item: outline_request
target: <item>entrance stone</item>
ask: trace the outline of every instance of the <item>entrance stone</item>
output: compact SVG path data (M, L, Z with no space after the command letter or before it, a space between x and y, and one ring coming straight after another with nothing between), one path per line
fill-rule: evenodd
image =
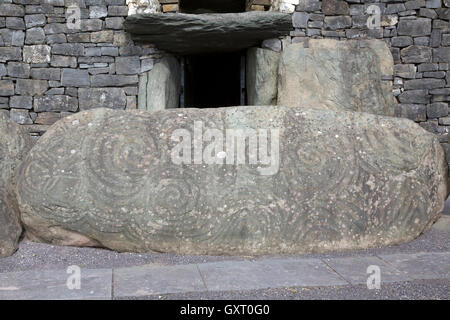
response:
M444 152L437 138L409 120L362 113L287 107L258 107L212 109L183 109L154 112L95 109L66 117L55 124L38 142L20 166L18 184L19 201L23 222L36 239L56 244L99 245L115 250L145 252L151 251L193 254L253 255L328 251L386 246L410 241L428 229L440 217L448 191L448 178ZM250 129L259 130L259 145L270 145L269 162L255 161L236 164L231 155L231 149L211 148L207 129L216 129L216 136L231 128L252 137ZM187 163L174 161L181 131L189 151L194 143L195 163L186 155ZM207 158L218 164L207 164ZM237 150L247 150L244 144Z

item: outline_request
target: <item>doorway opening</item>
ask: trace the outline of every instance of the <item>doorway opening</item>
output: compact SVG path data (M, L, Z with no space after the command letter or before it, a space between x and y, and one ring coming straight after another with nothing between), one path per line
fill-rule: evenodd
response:
M183 61L182 92L181 107L190 108L214 108L236 106L241 106L246 104L245 80L245 54L242 52L234 52L230 53L202 54L186 56L182 59Z
M195 14L210 13L230 13L245 12L246 6L246 0L180 0L179 4L180 12L185 13Z

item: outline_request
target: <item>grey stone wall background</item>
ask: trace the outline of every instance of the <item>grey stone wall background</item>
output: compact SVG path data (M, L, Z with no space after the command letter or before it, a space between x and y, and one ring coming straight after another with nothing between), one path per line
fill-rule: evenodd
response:
M124 31L122 25L129 11L125 0L0 0L0 109L8 110L12 120L27 127L32 135L39 136L53 123L66 115L86 109L104 106L125 109L135 109L137 102L139 75L151 69L154 62L163 55L152 45L136 45ZM390 46L395 62L395 75L385 81L393 81L395 95L399 101L397 115L412 119L428 130L438 135L450 159L449 131L450 125L449 107L450 87L450 55L449 0L346 0L301 0L293 16L294 30L290 36L282 39L283 46L313 38L360 39L384 39ZM370 5L379 6L381 14L381 28L369 29L366 24L370 16L366 11ZM67 9L74 5L80 8L81 22L79 29L68 28L67 22L71 16ZM283 47L278 41L267 41L262 45L278 51Z

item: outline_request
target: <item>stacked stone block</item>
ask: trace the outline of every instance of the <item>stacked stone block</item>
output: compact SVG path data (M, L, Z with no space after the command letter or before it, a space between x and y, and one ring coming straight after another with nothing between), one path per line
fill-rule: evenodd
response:
M57 120L69 114L83 110L102 106L123 109L136 109L138 76L152 68L154 59L159 57L157 50L151 45L137 46L123 30L122 25L128 13L128 7L125 0L0 0L0 109L8 110L13 121L26 126L33 135L39 135Z

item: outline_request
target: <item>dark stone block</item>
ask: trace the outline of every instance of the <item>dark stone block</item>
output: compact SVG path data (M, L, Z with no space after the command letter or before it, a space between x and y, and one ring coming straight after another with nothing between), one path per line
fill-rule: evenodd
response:
M22 17L25 15L25 11L23 6L14 4L10 4L4 3L5 4L0 4L0 16L13 17Z
M139 74L140 72L140 58L137 56L129 56L125 57L116 57L115 62L116 70L116 74L132 75Z
M125 86L134 85L138 83L138 76L136 75L131 76L125 75L93 75L95 76L91 76L91 85L94 87L121 87Z
M437 71L439 66L438 65L437 63L423 63L419 65L418 66L418 71L420 72L433 71Z
M425 7L425 0L410 0L412 1L407 1L405 2L405 6L407 10L413 10Z
M29 112L28 110L20 109L11 109L10 112L10 117L11 121L12 121L19 124L25 125L29 124L33 124L33 122L29 114Z
M407 90L405 91L399 95L399 101L402 103L411 104L426 104L430 102L431 95L428 95L427 90Z
M45 41L45 34L43 28L39 27L36 27L34 28L29 29L26 31L25 44L43 44Z
M321 8L321 2L318 0L300 0L299 3L296 8L296 11L301 11L310 12L319 11Z
M349 13L349 6L345 1L339 0L322 0L322 12L326 15L348 15Z
M450 47L441 47L439 48L433 49L433 62L450 62Z
M427 108L427 114L428 118L432 118L432 119L436 118L445 117L448 115L448 108L449 108L447 103L439 102L435 103L433 103L428 105Z
M11 108L20 109L32 109L33 105L33 100L31 96L12 96L10 99L10 106Z
M410 119L410 120L418 122L427 120L427 110L426 105L422 104L397 104L396 107L396 116Z
M125 109L126 105L126 96L123 88L91 88L87 89L79 89L78 96L79 96L80 110L86 110L94 108L99 108L101 107L119 109Z
M6 27L10 29L17 30L25 30L25 24L23 18L13 17L6 17Z
M46 16L43 14L36 14L34 15L26 15L25 18L25 24L27 28L40 27L41 27L45 26L46 22Z
M413 40L412 37L408 36L400 36L396 37L393 37L391 40L391 45L394 47L399 47L401 48L409 46L413 44Z
M437 18L437 14L435 10L432 9L422 8L419 11L419 16L433 19Z
M133 40L154 43L159 48L171 52L182 54L189 54L201 52L235 51L259 45L262 40L274 38L284 35L288 35L293 28L291 15L277 12L247 12L243 13L213 14L188 15L184 14L139 14L128 17L124 24L125 29L132 34Z
M430 35L431 33L431 19L425 18L418 18L416 19L400 20L397 29L398 35L407 35L417 37L417 36L421 36Z
M439 18L443 20L450 20L450 9L448 8L437 8L436 11L438 15Z
M397 3L393 4L388 4L386 10L385 9L385 14L392 14L404 11L406 10L405 5L402 3Z
M446 74L446 72L444 71L437 71L433 72L424 72L423 75L426 78L437 78L441 79L445 78Z
M401 56L404 63L416 63L431 62L432 51L431 48L424 46L417 46L413 45L405 48L401 50Z
M331 16L329 17L325 17L324 19L325 25L325 29L330 30L337 30L349 28L352 26L352 18L349 16Z
M43 94L47 91L48 87L48 81L44 80L36 80L22 79L18 79L16 82L16 94L27 95L39 95Z
M23 63L19 62L9 62L7 65L8 74L10 77L19 78L29 78L30 76L30 65L28 64Z
M413 64L398 64L394 66L394 75L398 77L410 79L414 79L415 77L416 71L415 67L416 68Z
M0 96L13 96L15 92L14 88L14 84L13 81L9 80L0 80Z
M409 80L405 81L405 85L404 86L406 90L430 89L441 88L445 86L445 80L440 79L428 78L425 78L421 79L417 79Z
M78 108L78 99L65 95L52 95L50 96L38 96L34 98L34 111L37 112L62 111L67 111L76 112Z
M73 56L82 56L84 53L84 49L83 45L79 44L71 43L64 43L60 44L56 44L52 45L52 54L60 55Z
M67 87L88 87L90 84L90 80L88 71L84 70L72 69L64 69L62 70L61 81L61 85Z

